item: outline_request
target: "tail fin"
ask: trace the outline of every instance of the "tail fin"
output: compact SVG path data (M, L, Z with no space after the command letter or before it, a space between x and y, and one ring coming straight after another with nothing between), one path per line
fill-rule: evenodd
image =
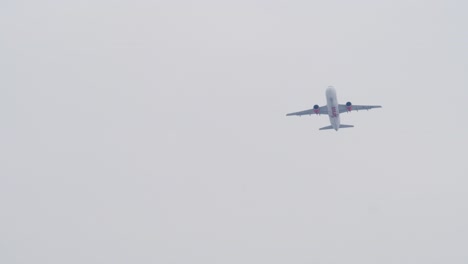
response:
M355 126L353 125L346 125L342 124L341 123L340 128L350 128Z

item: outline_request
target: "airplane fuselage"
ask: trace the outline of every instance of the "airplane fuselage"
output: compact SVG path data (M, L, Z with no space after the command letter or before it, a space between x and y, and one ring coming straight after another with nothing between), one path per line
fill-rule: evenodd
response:
M326 96L328 113L331 125L336 131L340 128L340 122L339 109L337 97L335 88L331 86L329 86L326 91Z

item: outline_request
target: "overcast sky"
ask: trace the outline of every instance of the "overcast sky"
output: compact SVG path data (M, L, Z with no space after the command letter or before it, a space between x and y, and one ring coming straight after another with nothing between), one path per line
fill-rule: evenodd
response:
M468 39L467 1L273 1L259 0L209 1L21 0L3 0L0 9L0 263L97 263L237 264L242 263L354 263L358 264L391 263L439 263L464 264L468 262L468 167L467 163ZM335 85L340 103L383 105L381 109L343 114L340 121L356 126L350 129L318 131L329 124L327 116L288 117L284 114L325 104L326 86Z

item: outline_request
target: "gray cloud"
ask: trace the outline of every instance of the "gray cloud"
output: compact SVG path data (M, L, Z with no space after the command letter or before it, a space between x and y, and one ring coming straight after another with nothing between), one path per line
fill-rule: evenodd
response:
M464 160L467 127L463 119L467 94L466 5L458 1L394 1L390 3L326 1L238 1L230 3L215 1L86 1L12 1L2 4L0 19L1 90L0 103L0 177L0 263L344 263L466 263L467 228L466 181L467 166ZM339 100L362 104L382 104L382 109L343 115L341 122L356 125L352 130L317 131L329 123L326 117L285 118L286 113L325 104L324 92L327 85L335 85Z

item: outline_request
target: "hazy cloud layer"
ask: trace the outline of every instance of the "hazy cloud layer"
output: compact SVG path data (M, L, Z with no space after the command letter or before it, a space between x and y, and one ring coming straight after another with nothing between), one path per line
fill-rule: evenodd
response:
M467 147L468 51L467 4L459 1L250 1L3 1L0 8L0 263L386 263L464 263L468 262ZM317 131L328 124L328 117L285 117L286 113L325 104L325 88L329 85L335 85L340 102L383 105L382 109L342 115L342 124L355 124L355 128L336 131Z

